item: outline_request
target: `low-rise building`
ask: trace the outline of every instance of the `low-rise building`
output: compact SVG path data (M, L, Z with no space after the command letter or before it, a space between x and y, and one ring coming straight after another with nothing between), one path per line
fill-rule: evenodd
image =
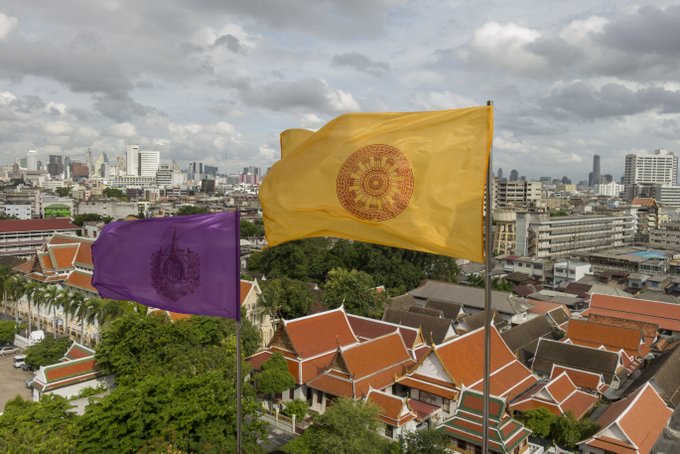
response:
M79 233L80 228L72 223L70 219L64 218L51 219L15 220L4 220L0 221L0 255L31 256L55 233L75 236Z

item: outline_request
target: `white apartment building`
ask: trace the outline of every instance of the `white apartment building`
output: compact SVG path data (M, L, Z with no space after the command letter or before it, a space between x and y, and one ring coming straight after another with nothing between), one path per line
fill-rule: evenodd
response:
M138 167L139 165L139 145L126 145L126 175L133 176L139 175Z
M138 166L139 172L139 176L144 177L155 177L159 169L160 161L160 151L154 151L140 150L138 154L139 159Z
M678 177L678 157L673 153L663 149L660 149L650 153L627 154L625 158L624 183L629 200L636 195L634 186L655 185L676 185Z
M516 249L515 254L524 256L552 258L577 254L604 249L619 247L632 242L635 234L635 227L634 216L630 213L614 215L550 216L546 214L517 213Z
M577 282L585 276L594 274L593 273L591 264L577 261L571 261L568 260L564 261L559 261L554 264L553 273L553 287L555 288L559 287L562 283Z
M625 190L625 186L612 181L613 182L602 184L595 184L595 190L596 194L609 197L617 197Z
M36 171L38 170L37 157L37 151L33 150L28 150L26 158L27 160L27 170L32 171Z
M667 208L676 208L680 207L680 186L666 184L662 185L654 185L647 188L648 195L658 201L663 206Z
M3 209L5 215L9 217L14 217L20 220L28 220L33 218L34 205L5 205Z
M525 181L520 180L516 181L495 181L495 186L493 194L496 207L527 207L532 206L541 201L542 193L542 183L539 181Z

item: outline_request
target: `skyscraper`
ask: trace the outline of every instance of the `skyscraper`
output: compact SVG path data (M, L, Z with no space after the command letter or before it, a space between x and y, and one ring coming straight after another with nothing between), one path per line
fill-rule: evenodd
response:
M49 155L48 171L50 176L54 177L60 175L64 173L64 169L63 158L61 155Z
M623 181L626 189L626 195L629 200L635 197L643 187L659 185L660 186L673 186L677 184L678 174L678 157L673 153L662 149L649 153L628 154L625 158L625 162L624 177Z
M592 186L596 185L600 183L600 156L596 153L593 158L592 182Z
M497 177L499 181L502 181L503 177L503 169L501 168L499 168L497 173Z
M160 151L152 151L142 150L138 152L139 160L138 166L139 172L139 176L155 177L159 169L160 161Z
M27 170L32 171L37 171L38 169L37 152L34 150L28 150L26 157L26 166Z
M139 157L139 145L126 145L126 175L139 175L139 169L138 165Z
M509 180L510 181L517 181L519 176L518 172L516 169L512 169L510 173Z

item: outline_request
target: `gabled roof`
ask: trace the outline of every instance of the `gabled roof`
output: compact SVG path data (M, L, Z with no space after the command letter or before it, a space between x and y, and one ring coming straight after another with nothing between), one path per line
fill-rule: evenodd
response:
M482 328L449 341L435 347L431 355L435 355L457 387L474 388L483 384L484 358L484 329ZM537 381L530 371L519 362L503 341L495 327L490 331L491 349L491 392L496 395L514 397L530 387ZM413 373L418 374L418 368Z
M642 342L642 332L640 329L604 324L578 319L572 319L569 323L566 334L566 338L570 339L574 344L597 348L604 346L607 350L617 352L623 349L628 355L636 357L645 357L650 351L649 347Z
M366 401L370 401L380 408L379 419L389 425L396 427L400 427L410 421L417 418L417 414L410 408L409 403L410 399L400 397L377 390L371 389L366 397Z
M551 335L553 331L553 327L544 316L538 316L532 319L514 327L500 335L508 347L513 353L517 353L521 349L526 348L531 344L535 344L539 338ZM535 352L535 345L533 345L533 349Z
M458 321L458 325L469 332L474 331L480 328L484 327L484 311L480 311L472 314L461 317ZM492 324L497 327L504 325L506 323L498 313L494 310L492 317Z
M357 343L344 348L340 347L333 361L325 372L307 383L308 387L320 390L328 394L356 399L365 396L371 388L382 389L393 384L398 376L403 375L409 367L415 364L404 345L399 332L395 331L384 336L361 343Z
M680 403L680 348L676 348L671 351L667 352L656 358L643 370L641 374L629 388L635 389L649 381L667 405L677 408Z
M658 334L659 327L657 324L641 321L633 320L629 320L621 318L595 314L590 314L588 320L599 324L617 326L640 329L643 334L643 340L646 344L651 346L654 342Z
M36 374L34 382L34 387L42 392L52 391L56 389L90 380L101 375L101 372L97 365L93 350L74 342L59 363L41 367Z
M92 274L78 270L74 270L69 273L64 285L70 286L96 294L98 293L96 289L92 284Z
M569 412L577 419L582 418L586 413L592 409L599 399L597 395L588 393L578 390L576 386L565 371L546 382L537 385L522 396L519 397L510 405L514 411L526 411L541 407L546 408L554 414L558 416Z
M359 340L363 341L376 338L392 332L396 329L398 329L407 348L412 349L423 345L424 341L420 334L419 329L375 319L359 316L352 314L347 314L347 318L354 333Z
M301 358L309 358L327 352L333 352L339 347L359 342L352 330L344 310L341 306L340 308L303 317L283 322L283 330L296 355Z
M407 293L418 299L425 300L434 299L459 304L464 307L469 307L484 310L484 288L479 288L466 286L445 282L430 280L425 280L421 286ZM523 311L521 307L513 304L509 301L512 294L507 292L492 290L492 302L494 309L504 314L513 315Z
M394 309L387 309L383 315L383 320L395 324L409 326L413 328L420 329L426 342L433 343L441 343L449 336L456 333L452 326L452 321L448 319L430 316L422 314Z
M453 438L466 441L482 447L483 422L483 397L481 392L466 389L461 392L460 400L453 417L445 422L437 429ZM490 396L489 409L488 442L490 450L501 453L510 453L530 436L531 431L523 426L520 422L510 417L505 410L505 400L492 395Z
M571 381L579 388L595 391L602 392L606 390L607 385L605 385L604 379L602 374L571 368L570 367L553 364L549 379L553 379L564 373L568 375Z
M408 309L408 313L409 312L440 318L445 318L443 312L441 310L424 307L416 306L412 306Z
M656 324L662 329L674 331L680 331L680 305L676 304L610 295L594 294L591 298L589 309L583 312L583 316L588 316L591 314L602 315Z
M627 452L648 453L663 430L671 416L672 412L665 404L653 387L648 383L628 397L610 405L595 421L602 428L595 435L581 444L615 452Z
M64 355L64 360L73 360L95 355L95 350L94 350L76 342L73 342L72 344Z
M425 307L431 309L441 310L445 318L455 320L462 315L462 306L459 304L440 300L432 299L428 299L426 302Z
M616 353L598 349L545 339L540 339L536 352L532 366L533 371L546 375L550 374L554 365L558 365L580 370L602 374L607 384L610 384L617 373L618 366L620 365L620 356Z

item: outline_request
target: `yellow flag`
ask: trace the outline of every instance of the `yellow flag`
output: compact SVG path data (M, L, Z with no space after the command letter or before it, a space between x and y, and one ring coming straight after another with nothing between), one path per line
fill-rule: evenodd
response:
M361 113L341 115L316 132L297 129L281 133L282 159L272 167L260 187L259 196L263 208L266 237L270 246L296 239L315 237L338 237L461 258L482 262L484 257L483 236L483 215L484 189L493 133L493 107L486 106L454 110L404 113Z

